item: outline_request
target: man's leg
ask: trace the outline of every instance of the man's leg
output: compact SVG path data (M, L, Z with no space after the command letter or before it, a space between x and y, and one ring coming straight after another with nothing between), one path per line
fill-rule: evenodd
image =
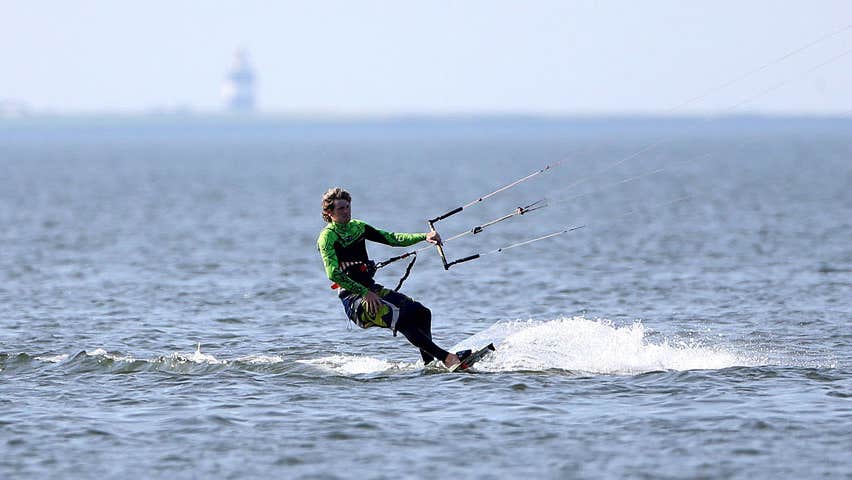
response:
M422 312L422 326L421 331L432 341L431 322L431 312L427 307L423 307L424 312ZM422 348L420 351L424 364L428 364L432 362L435 357L424 350Z
M432 341L431 324L431 311L419 303L400 293L385 289L379 293L383 300L399 307L399 318L396 325L396 330L401 333L414 345L419 348L424 364L428 364L436 358L443 361L450 354L439 347Z

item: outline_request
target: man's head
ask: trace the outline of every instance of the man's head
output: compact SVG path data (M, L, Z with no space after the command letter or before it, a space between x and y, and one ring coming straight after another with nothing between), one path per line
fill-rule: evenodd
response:
M331 222L347 224L351 218L351 209L350 211L351 196L346 190L337 187L329 189L323 196L322 201L322 216L325 222L329 223Z

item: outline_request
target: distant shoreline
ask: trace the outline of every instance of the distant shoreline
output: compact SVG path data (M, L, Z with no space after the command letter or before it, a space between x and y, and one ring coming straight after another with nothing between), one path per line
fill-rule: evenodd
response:
M613 121L681 120L704 120L708 119L739 120L809 120L852 119L852 112L845 114L813 114L803 113L775 114L753 113L700 114L696 113L672 114L631 113L593 114L566 114L496 112L492 113L408 113L383 114L281 113L230 113L179 111L153 111L125 113L118 112L58 114L54 113L28 113L4 116L0 113L0 123L32 122L127 121L149 121L153 120L174 121L215 122L229 121L242 122L353 123L370 122L374 123L421 122L474 122L536 121L540 122Z
M48 138L74 138L85 139L108 138L232 138L278 137L283 138L319 138L446 137L491 137L507 135L558 137L592 137L618 135L628 137L638 134L656 133L668 135L739 135L743 130L756 131L770 130L797 133L816 131L852 133L852 116L768 116L764 115L684 116L621 115L605 116L475 115L413 115L352 117L346 116L245 115L141 114L137 115L94 115L0 118L0 140L28 140Z

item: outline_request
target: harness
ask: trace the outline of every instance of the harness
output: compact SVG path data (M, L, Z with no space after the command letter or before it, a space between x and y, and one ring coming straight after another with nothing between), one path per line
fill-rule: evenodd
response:
M396 261L411 256L413 257L409 263L404 274L399 280L393 291L399 291L404 282L409 276L417 258L415 252L410 252L382 262L377 263L371 260L364 262L360 261L350 262L341 262L341 268L344 274L354 279L363 278L367 276L371 281L378 269ZM331 289L337 289L341 287L336 282L331 285Z

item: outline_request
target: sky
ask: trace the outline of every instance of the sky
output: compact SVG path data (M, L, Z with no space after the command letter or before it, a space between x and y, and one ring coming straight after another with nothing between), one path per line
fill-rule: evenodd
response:
M505 114L582 115L661 114L852 114L852 0L785 1L743 0L587 0L436 0L184 1L174 0L120 1L0 0L0 102L21 102L37 113L125 113L179 110L214 113L223 109L222 83L236 49L245 47L257 75L258 110L263 113L305 115Z

